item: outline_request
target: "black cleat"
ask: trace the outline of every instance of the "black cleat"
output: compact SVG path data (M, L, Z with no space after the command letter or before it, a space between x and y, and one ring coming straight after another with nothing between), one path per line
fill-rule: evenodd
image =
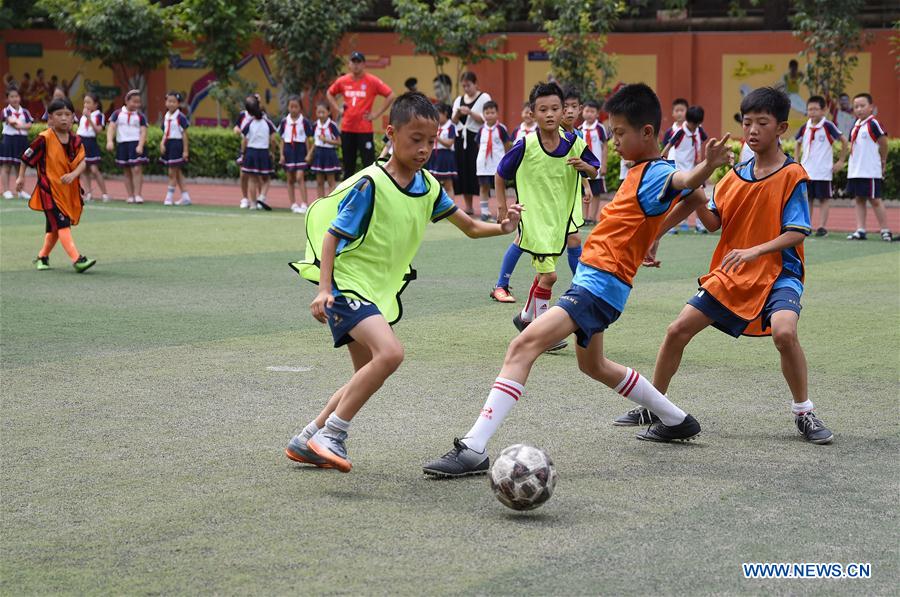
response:
M833 438L833 434L815 414L813 410L799 415L795 415L795 423L799 431L808 442L816 444L827 444L832 442Z
M647 430L637 435L637 439L641 440L659 442L686 441L693 439L700 433L701 429L699 423L692 415L688 414L682 423L674 426L667 426L660 421L656 422L649 426Z
M429 462L422 467L425 475L442 478L451 478L484 474L488 472L490 465L489 457L483 452L477 452L467 447L460 439L456 438L454 442L454 448L439 458Z
M638 407L631 410L614 420L613 425L620 426L630 426L649 425L659 421L659 418L649 410L643 407Z
M820 227L816 230L815 235L817 237L825 237L829 234L827 229L823 227Z
M513 324L520 333L523 332L530 322L525 322L521 317L521 312L517 312L513 319ZM564 339L545 350L545 352L554 352L566 348L568 344L566 340Z

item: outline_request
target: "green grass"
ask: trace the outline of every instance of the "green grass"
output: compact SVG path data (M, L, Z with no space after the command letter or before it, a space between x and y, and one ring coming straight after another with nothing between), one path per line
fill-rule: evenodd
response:
M285 213L251 214L225 209L90 205L75 235L80 250L100 261L87 275L75 275L60 248L51 256L52 272L35 272L30 262L40 245L44 219L18 203L0 205L0 349L2 353L0 594L288 594L692 594L757 593L893 594L900 579L898 544L898 372L900 368L900 248L876 241L852 244L836 238L807 241L808 280L800 333L810 364L811 396L837 439L830 447L805 444L793 428L776 352L769 339L735 339L705 330L690 347L669 395L702 422L705 433L693 445L647 445L609 422L631 404L578 372L572 350L540 359L522 400L490 446L492 451L522 440L544 447L554 457L561 477L554 498L531 515L509 512L494 499L484 478L444 483L422 479L420 465L469 428L503 359L515 307L490 302L487 296L508 238L471 241L447 224L432 226L415 264L421 277L404 294L405 318L395 329L407 351L406 362L354 421L350 445L355 470L347 475L298 467L283 457L282 448L351 372L348 355L331 348L329 332L307 314L313 290L285 265L303 250L302 218ZM650 376L659 343L709 261L715 237L680 236L664 240L662 270L640 272L627 311L605 336L609 356ZM740 563L751 562L872 562L870 580L744 580ZM519 295L529 286L530 267L524 258L512 282ZM298 374L268 371L267 366L309 367ZM558 292L570 282L563 264Z

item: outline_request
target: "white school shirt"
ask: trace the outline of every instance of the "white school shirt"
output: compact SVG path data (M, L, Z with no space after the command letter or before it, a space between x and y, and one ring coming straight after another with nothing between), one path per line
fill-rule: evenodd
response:
M531 133L536 131L538 127L536 122L529 127L522 122L514 131L514 143L516 143L527 135Z
M110 122L116 122L116 143L140 141L140 130L142 126L147 127L147 120L145 116L142 112L129 112L125 106L111 115Z
M456 127L449 119L445 124L439 126L438 133L433 146L433 151L438 151L442 150L449 151L454 151L453 146L447 147L437 141L440 139L455 139L456 135Z
M102 128L105 124L105 117L102 111L96 109L87 116L82 115L79 120L79 123L77 131L78 136L87 138L90 137L96 137L96 131L89 123L92 121Z
M476 163L476 176L492 176L496 174L498 164L506 152L504 143L510 140L506 127L501 123L497 122L492 127L486 124L482 126L478 134L479 148ZM490 140L491 150L488 154L488 141Z
M598 179L600 175L600 168L604 166L602 148L608 139L605 127L597 119L591 126L585 122L579 127L584 136L584 140L588 148L597 159L600 165L598 168Z
M702 148L701 130L699 126L692 133L687 127L687 123L685 123L680 130L672 136L672 146L667 156L667 159L674 161L677 169L682 170L691 170L700 160L700 155Z
M301 114L295 121L289 113L281 120L278 129L282 140L286 143L296 143L305 144L307 137L307 131L311 129L308 120Z
M333 150L336 146L326 142L320 138L323 134L327 140L336 141L339 135L339 130L336 124L329 117L324 123L316 119L314 137L315 147L332 148Z
M242 130L242 134L247 138L247 147L255 149L269 149L271 133L272 134L278 131L267 115L263 114L262 118L258 119L251 117L250 122L246 124Z
M739 157L739 163L743 163L749 160L754 157L755 153L751 149L746 141L743 141Z
M857 120L851 132L850 142L851 150L848 169L848 178L880 179L883 177L881 157L879 151L877 140L886 133L873 115L863 120Z
M183 139L183 132L189 125L186 117L181 113L179 109L172 113L166 112L162 125L164 140L173 139Z
M13 116L27 123L33 122L33 118L28 110L21 106L17 109L12 108L9 104L3 111L3 122L2 135L19 135L28 136L28 130L19 129L7 123L6 121L9 116Z
M832 181L833 158L832 143L841 137L841 132L836 125L824 117L816 126L809 120L799 130L795 138L800 144L802 153L800 162L812 181Z

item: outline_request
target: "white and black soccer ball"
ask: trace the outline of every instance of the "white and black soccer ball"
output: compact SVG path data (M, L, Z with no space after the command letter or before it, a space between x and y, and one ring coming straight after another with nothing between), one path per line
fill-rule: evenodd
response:
M490 470L490 481L492 490L499 501L506 506L515 510L530 510L539 507L552 496L558 477L553 461L544 450L527 444L516 444L503 449Z

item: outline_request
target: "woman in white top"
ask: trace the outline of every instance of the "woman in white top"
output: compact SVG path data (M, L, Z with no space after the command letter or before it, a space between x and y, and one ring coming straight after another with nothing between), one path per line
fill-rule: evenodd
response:
M473 196L479 193L476 163L479 148L478 133L484 122L482 114L484 104L491 100L491 96L478 88L476 75L472 72L467 71L461 74L460 83L464 94L454 100L451 119L457 130L457 137L455 146L458 177L455 186L456 194L464 194L466 214L473 215Z

